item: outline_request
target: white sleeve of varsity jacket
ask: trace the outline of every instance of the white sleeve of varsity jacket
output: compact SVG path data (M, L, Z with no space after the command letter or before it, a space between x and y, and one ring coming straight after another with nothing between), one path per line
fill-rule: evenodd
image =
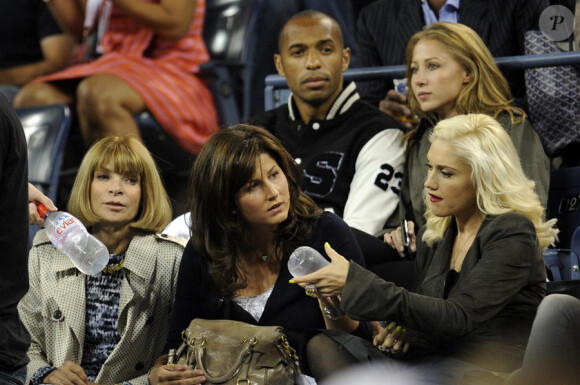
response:
M405 150L403 139L404 133L397 129L387 129L375 135L360 151L355 164L355 174L351 183L349 195L344 210L343 219L351 226L373 235L382 229L386 221L398 206L400 190L403 174L405 155Z

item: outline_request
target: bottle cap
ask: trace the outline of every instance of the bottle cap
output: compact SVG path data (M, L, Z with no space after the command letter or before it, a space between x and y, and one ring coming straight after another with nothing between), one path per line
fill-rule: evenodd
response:
M37 208L37 210L42 219L43 218L45 217L45 216L49 211L45 205L43 204L39 204Z

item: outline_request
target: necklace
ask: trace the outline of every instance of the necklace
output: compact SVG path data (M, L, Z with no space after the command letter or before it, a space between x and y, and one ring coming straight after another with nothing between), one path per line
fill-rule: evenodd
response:
M469 241L471 241L472 242L468 245L470 246L474 239L477 233L478 228L475 232L467 236L460 248L458 248L456 252L455 248L453 251L451 263L450 270L455 270L455 268L456 262L460 255L462 255L465 250L466 244L467 246Z
M482 224L485 219L485 215L479 219L479 220L472 233L468 233L465 237L465 239L462 244L460 248L457 249L453 248L452 255L450 265L450 270L455 270L456 264L458 264L458 268L461 268L461 266L469 248L473 242ZM463 259L458 263L459 256L463 256ZM456 240L458 241L459 231L456 236Z
M273 249L273 250L266 254L261 255L260 258L262 261L263 262L267 262L267 261L271 256L275 256L276 254L276 248Z
M125 257L119 261L120 262L113 264L115 265L108 266L103 269L102 272L106 274L113 274L111 273L121 270L123 267Z

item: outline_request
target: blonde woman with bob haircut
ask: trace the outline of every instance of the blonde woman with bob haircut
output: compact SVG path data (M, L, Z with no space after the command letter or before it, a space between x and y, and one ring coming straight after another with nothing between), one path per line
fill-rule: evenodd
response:
M133 384L147 384L146 372L160 354L168 332L169 316L172 309L179 266L185 243L178 239L169 239L156 233L165 227L171 218L171 207L153 158L140 140L133 136L122 137L108 136L95 143L89 150L81 163L68 206L68 211L81 220L91 233L105 244L110 254L109 264L99 273L93 276L86 275L77 270L68 257L53 246L44 230L37 232L29 258L30 289L19 305L19 313L31 336L27 383L34 384L102 383L108 384L129 382Z
M402 186L399 216L413 221L417 225L422 226L425 222L425 207L422 195L422 188L426 177L425 156L429 148L428 138L433 126L439 121L459 114L476 113L486 114L496 119L510 136L523 166L525 175L535 182L535 189L542 205L546 207L549 184L550 163L537 134L526 117L524 111L512 105L512 96L507 82L496 65L494 59L482 40L471 28L457 23L440 22L429 25L411 37L407 46L406 53L409 90L408 98L411 111L420 118L419 125L407 134L407 158Z
M95 170L102 169L110 161L113 169L129 175L140 175L142 196L141 197L141 209L137 218L129 224L129 228L152 232L160 232L172 218L172 213L170 201L165 190L154 160L147 149L138 138L130 136L126 137L109 136L95 144L84 157L73 186L67 209L87 226L91 226L102 219L91 209L90 190Z
M424 183L427 211L427 225L421 228L417 238L411 236L411 249L416 252L413 290L407 290L382 279L326 247L332 263L314 273L294 279L301 286L313 282L321 296L342 295L341 308L353 319L394 321L400 326L384 329L374 337L374 346L357 339L339 347L336 336L321 332L310 341L307 347L307 358L316 380L324 379L329 374L350 364L368 359L379 360L404 358L409 366L426 366L433 371L432 384L473 383L461 381L479 379L480 383L494 383L521 366L526 345L537 308L546 294L546 273L542 252L556 238L555 220L543 221L544 211L533 188L534 183L525 177L511 139L496 120L486 114L468 114L453 117L438 123L429 137L431 144L427 157L427 177ZM399 249L402 245L401 228L387 235L389 244ZM318 365L323 356L326 364ZM336 343L329 348L329 341Z

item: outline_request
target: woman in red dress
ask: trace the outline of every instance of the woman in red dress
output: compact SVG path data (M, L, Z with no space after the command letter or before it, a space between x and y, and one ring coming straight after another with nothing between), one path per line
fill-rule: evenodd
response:
M15 104L18 108L58 103L76 104L83 139L88 146L103 135L140 135L133 116L148 109L176 142L191 153L197 154L210 136L218 130L217 116L211 94L204 80L199 77L199 64L210 59L202 37L206 0L49 0L49 7L63 28L81 39L96 31L98 37L96 48L99 57L84 63L75 64L64 70L48 76L41 77L24 87L16 98Z

